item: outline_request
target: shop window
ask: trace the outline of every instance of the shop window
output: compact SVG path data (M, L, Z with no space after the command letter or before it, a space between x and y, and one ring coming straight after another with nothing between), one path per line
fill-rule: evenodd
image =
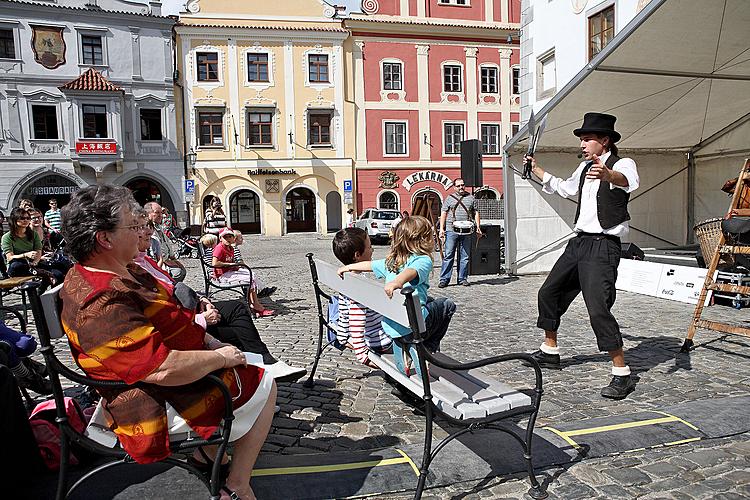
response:
M460 154L460 143L464 138L464 123L444 123L444 154Z
M402 64L397 62L383 62L383 90L402 90Z
M481 87L480 92L484 94L494 94L498 93L498 69L494 67L488 66L483 66L480 71L481 73Z
M197 78L198 81L219 81L218 64L218 52L196 52Z
M204 147L217 146L223 146L223 120L224 116L223 111L198 111L199 133L199 145Z
M160 109L140 109L141 140L146 141L158 141L162 140L162 118Z
M329 83L329 74L328 55L324 54L310 54L308 57L309 79L309 83Z
M82 60L83 64L94 65L103 65L103 43L101 35L81 35L81 40Z
M308 121L308 144L312 146L331 146L331 121L332 115L331 111L326 113L310 113Z
M385 130L385 155L403 155L407 154L406 135L406 122L385 122L384 128Z
M268 53L247 53L247 66L248 82L269 82L269 68Z
M613 5L588 18L589 48L589 59L593 59L614 37L614 26L615 14L614 5Z
M274 110L264 109L266 110L259 110L249 110L247 114L247 128L248 134L247 143L249 147L273 147L273 120Z
M56 106L44 105L33 105L32 107L33 127L34 139L59 139Z
M14 33L13 29L0 29L0 58L9 59L16 59L15 48L15 42Z
M82 110L83 134L83 138L108 138L107 109L105 105L83 105Z
M461 92L462 90L461 74L462 70L461 66L455 65L445 65L443 68L444 88L444 92Z
M386 209L399 210L398 198L394 192L388 191L384 191L379 195L378 200L378 207L381 209Z
M500 126L497 124L481 124L481 131L482 153L485 154L499 154L499 146Z

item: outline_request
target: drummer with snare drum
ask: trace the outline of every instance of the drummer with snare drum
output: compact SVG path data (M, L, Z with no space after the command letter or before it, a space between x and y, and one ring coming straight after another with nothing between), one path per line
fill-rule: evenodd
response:
M468 193L465 188L465 181L461 178L456 178L453 183L455 191L446 198L442 206L439 231L440 237L445 243L445 249L438 286L443 289L450 282L456 250L459 250L459 261L457 265L458 285L468 286L469 258L469 252L473 233L477 232L477 238L481 238L480 219L474 196Z

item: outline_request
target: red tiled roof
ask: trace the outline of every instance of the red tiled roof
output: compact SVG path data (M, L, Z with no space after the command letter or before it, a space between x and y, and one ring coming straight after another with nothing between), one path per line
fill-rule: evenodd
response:
M1 0L6 2L24 5L37 7L63 9L88 12L94 14L116 14L137 16L154 18L166 20L171 19L171 16L159 16L152 14L148 11L148 5L146 4L141 8L142 12L117 11L113 10L107 10L97 7L88 7L72 6L52 4L45 2L18 0Z
M88 70L75 79L59 87L60 90L98 91L113 92L122 92L121 88L113 84L99 72L93 68L89 68Z

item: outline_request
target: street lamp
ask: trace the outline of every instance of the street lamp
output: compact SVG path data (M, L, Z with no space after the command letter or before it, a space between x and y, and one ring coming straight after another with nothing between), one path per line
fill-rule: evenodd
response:
M195 166L197 159L197 154L192 147L191 147L189 151L186 156L189 163L191 167L193 173L195 176L196 171L195 170Z

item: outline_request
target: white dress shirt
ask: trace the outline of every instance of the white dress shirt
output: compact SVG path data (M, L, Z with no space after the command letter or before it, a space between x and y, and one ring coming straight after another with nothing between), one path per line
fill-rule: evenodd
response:
M598 219L597 202L597 194L601 180L585 178L579 201L580 205L579 217L573 231L597 234L606 234L616 236L622 239L628 235L629 229L628 220L606 230L602 228ZM544 172L542 191L548 194L556 193L565 198L575 196L578 192L581 174L586 165L585 161L580 163L571 176L566 180L553 176L549 172ZM628 193L635 191L639 186L639 178L635 161L629 158L622 158L614 164L612 170L619 172L628 180L628 186L623 187L610 184L610 189L621 189ZM603 165L609 157L610 151L599 157Z

